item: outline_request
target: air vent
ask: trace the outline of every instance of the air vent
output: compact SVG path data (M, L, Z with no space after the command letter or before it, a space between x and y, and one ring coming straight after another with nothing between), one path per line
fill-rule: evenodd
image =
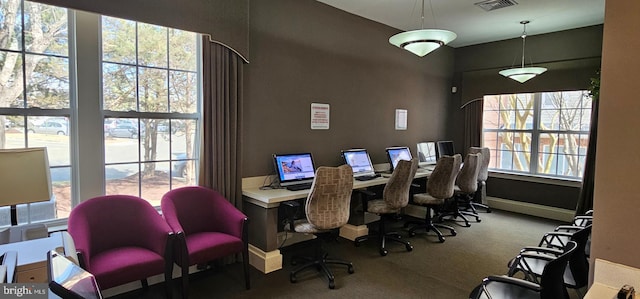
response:
M512 0L487 0L479 2L478 2L474 4L486 11L491 11L507 7L513 6L518 4L516 1Z

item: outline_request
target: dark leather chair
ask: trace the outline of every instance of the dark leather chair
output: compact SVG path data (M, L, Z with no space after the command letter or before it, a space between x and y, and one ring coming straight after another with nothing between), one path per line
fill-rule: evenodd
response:
M353 187L353 175L352 168L346 164L339 167L318 167L314 180L308 196L305 202L305 219L290 221L286 229L301 233L314 234L318 236L317 241L330 236L338 229L347 223L349 218L351 195ZM328 254L321 250L321 246L317 245L314 257L304 259L308 261L290 272L290 281L293 283L297 282L297 274L311 267L323 272L328 281L329 289L335 289L334 275L327 265L334 264L347 266L348 274L354 273L352 262L328 258Z
M445 241L443 234L438 228L448 229L451 235L455 236L456 232L453 227L439 223L432 222L432 210L436 210L444 204L445 200L451 198L454 194L454 190L455 180L460 169L461 161L461 156L457 154L453 156L443 156L439 158L433 171L427 180L426 193L413 194L413 203L419 205L426 207L426 213L424 222L420 221L407 221L404 226L407 227L412 224L416 224L409 229L410 236L414 236L419 229L426 229L425 234L432 230L437 236L441 243Z
M510 299L514 298L525 299L568 299L569 295L564 285L563 277L567 263L576 250L577 244L573 241L569 241L562 254L555 257L546 256L548 260L541 275L539 283L536 283L525 280L507 276L490 276L483 279L482 283L472 290L469 296L470 299Z
M16 281L17 253L16 251L8 251L3 253L0 257L0 265L2 265L4 269L4 273L0 273L5 275L0 275L0 284L5 283L15 283Z
M382 257L388 254L386 247L386 241L392 241L404 244L407 251L412 251L413 247L411 246L410 242L402 240L398 232L387 232L385 223L396 216L400 211L400 209L407 206L409 199L409 191L418 166L418 159L415 158L410 161L402 160L399 161L383 190L382 199L371 200L367 202L367 210L368 212L380 215L378 232L356 238L355 245L358 246L363 242L370 239L376 239L380 240L380 245L379 252Z
M217 191L198 186L190 186L171 190L162 197L161 206L164 217L176 236L175 261L181 268L183 298L188 298L189 265L202 265L223 257L241 253L244 272L245 285L246 289L250 289L248 245L248 218Z
M144 289L148 288L147 277L159 274L164 274L167 299L172 297L172 272L173 268L172 253L172 245L173 233L170 227L154 207L142 198L126 195L109 195L92 198L81 203L71 211L68 222L68 231L74 240L81 266L94 275L100 287L104 289L135 281L140 280Z
M532 282L539 283L542 277L544 269L549 260L549 256L556 256L562 254L562 250L556 249L561 245L566 246L571 240L577 244L576 251L572 254L564 273L564 283L567 288L574 289L581 297L585 294L580 294L580 290L588 286L589 266L589 261L586 252L587 243L591 232L591 224L572 233L566 232L551 232L544 235L538 247L527 247L523 248L518 256L509 262L509 267L508 276L523 275L524 279Z

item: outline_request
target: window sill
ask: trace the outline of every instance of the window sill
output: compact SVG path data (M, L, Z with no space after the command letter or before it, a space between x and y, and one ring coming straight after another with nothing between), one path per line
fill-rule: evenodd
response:
M546 184L553 185L572 187L580 188L582 185L582 180L563 178L548 177L542 176L536 176L528 174L522 174L502 172L494 171L489 171L489 177L493 178L497 178L515 180Z

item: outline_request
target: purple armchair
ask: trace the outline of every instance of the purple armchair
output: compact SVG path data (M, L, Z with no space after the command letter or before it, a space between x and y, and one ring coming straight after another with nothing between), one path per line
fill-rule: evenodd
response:
M182 271L182 281L183 297L187 299L188 283L188 266L207 263L223 257L242 252L246 290L250 288L248 253L248 238L247 217L230 203L227 199L217 192L207 188L196 186L191 186L171 190L164 195L161 202L163 215L175 233L176 237L175 259Z
M172 297L172 273L173 269L172 252L173 231L158 212L146 201L139 197L124 195L97 196L84 202L73 209L69 217L68 230L74 241L78 252L81 266L94 275L101 289L106 289L126 283L141 280L144 289L148 288L147 277L159 274L164 274L167 299Z

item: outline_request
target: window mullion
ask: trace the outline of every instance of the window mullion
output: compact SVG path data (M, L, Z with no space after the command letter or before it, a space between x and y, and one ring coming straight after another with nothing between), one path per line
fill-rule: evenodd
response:
M539 150L540 136L541 132L540 128L541 106L541 93L534 93L534 111L532 135L531 149L530 168L530 173L534 174L538 173Z

